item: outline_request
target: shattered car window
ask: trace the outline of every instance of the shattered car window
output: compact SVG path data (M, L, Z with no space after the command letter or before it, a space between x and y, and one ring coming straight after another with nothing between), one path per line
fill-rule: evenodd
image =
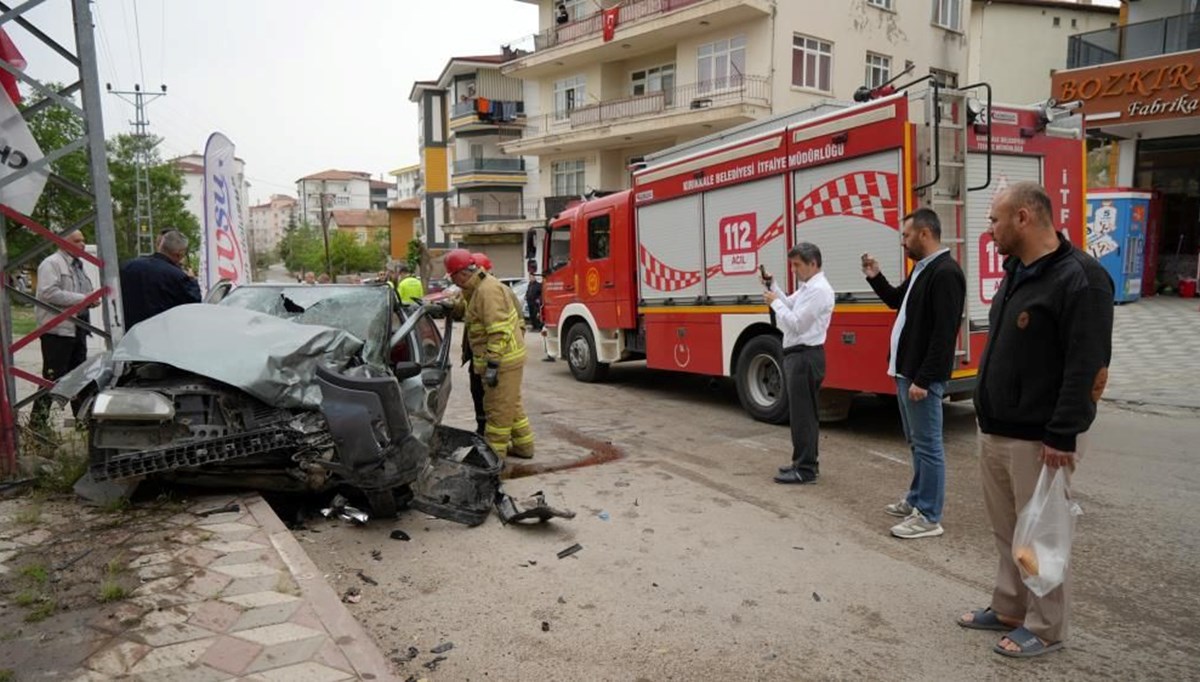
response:
M364 342L363 360L368 364L384 367L391 309L390 289L385 286L269 286L256 285L238 287L229 293L218 305L244 309L267 314L301 324L325 326L343 330Z

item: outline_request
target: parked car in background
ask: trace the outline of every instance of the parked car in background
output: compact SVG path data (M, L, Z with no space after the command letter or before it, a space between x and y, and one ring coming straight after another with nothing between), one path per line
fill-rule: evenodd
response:
M529 314L528 305L525 297L529 283L527 279L523 278L500 278L501 282L509 286L513 290L521 304L521 314L524 319L529 320Z

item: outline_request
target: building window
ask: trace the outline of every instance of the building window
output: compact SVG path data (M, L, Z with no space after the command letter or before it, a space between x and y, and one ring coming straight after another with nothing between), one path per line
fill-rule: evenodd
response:
M548 272L554 272L568 265L570 261L570 247L571 237L569 224L553 227L550 232L550 242L548 258Z
M585 163L583 159L556 161L552 163L552 188L554 196L578 196L584 194L585 186Z
M557 21L560 24L574 22L578 21L588 16L590 9L594 6L591 0L559 0L556 11Z
M825 92L831 91L832 54L832 44L815 38L796 34L793 39L792 86L814 89Z
M556 81L554 87L555 117L559 120L565 120L573 109L584 105L586 80L584 76L576 76L571 78Z
M1061 22L1061 21L1060 17L1053 17L1052 21L1052 25L1056 28L1060 26Z
M592 217L588 221L588 260L597 260L608 258L610 253L610 219L608 215Z
M954 72L934 68L930 68L929 72L940 87L954 89L958 89L958 74Z
M1077 28L1077 19L1073 18L1071 20L1071 28L1073 29Z
M868 87L873 88L879 87L891 79L891 57L876 54L868 52L866 59L866 72L865 83Z
M950 30L957 31L961 30L961 0L934 0L933 5L934 12L933 23L939 26Z
M675 83L675 64L670 64L631 72L631 95L640 96L660 92L664 93L667 106L672 103L673 90Z
M736 36L729 39L706 44L699 47L697 69L700 93L731 87L739 87L742 83L745 72L745 36Z
M868 0L867 4L876 7L883 9L890 10L894 10L894 0Z

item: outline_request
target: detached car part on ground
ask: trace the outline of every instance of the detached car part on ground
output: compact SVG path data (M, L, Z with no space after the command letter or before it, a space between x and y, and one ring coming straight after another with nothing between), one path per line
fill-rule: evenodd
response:
M390 516L415 492L414 506L438 516L474 525L484 520L491 506L506 498L499 490L500 461L475 434L440 424L450 393L450 319L440 331L434 319L439 308L400 305L389 286L305 286L251 285L215 291L208 303L177 307L131 328L112 353L97 357L62 378L52 393L62 400L81 399L77 419L89 429L91 448L90 476L98 481L154 476L193 484L292 492L325 491L347 487L363 493L376 516Z

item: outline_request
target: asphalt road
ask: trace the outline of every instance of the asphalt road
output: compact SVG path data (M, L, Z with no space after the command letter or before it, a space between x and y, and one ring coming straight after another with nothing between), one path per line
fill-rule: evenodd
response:
M740 411L730 385L627 366L616 366L607 384L577 384L563 363L538 363L534 335L525 382L526 405L537 430L540 466L562 465L614 447L623 457L615 462L515 479L506 485L513 494L544 489L554 501L579 512L577 519L534 528L503 528L495 518L473 530L413 512L357 529L323 522L297 536L337 589L359 586L364 598L351 608L386 650L419 649L416 660L397 664L398 675L454 680L936 679L1004 679L1026 674L1048 679L1184 679L1200 677L1200 600L1195 592L1200 545L1200 468L1197 464L1200 419L1190 411L1135 411L1105 402L1093 431L1092 448L1075 476L1075 493L1083 508L1074 555L1075 599L1068 649L1035 661L1010 661L990 652L999 634L960 630L952 622L964 609L987 605L996 556L979 496L973 413L969 404L947 406L948 484L944 537L906 542L892 538L882 507L902 495L911 474L893 403L869 398L856 404L850 420L822 430L822 480L815 486L787 487L769 480L790 449L786 428L753 422ZM447 421L467 427L472 421L464 375L459 374ZM436 658L429 650L446 640L455 644L433 672L420 666ZM578 541L584 550L560 561L555 553ZM411 543L388 539L394 527L413 535ZM360 569L379 584L366 584L356 575Z

